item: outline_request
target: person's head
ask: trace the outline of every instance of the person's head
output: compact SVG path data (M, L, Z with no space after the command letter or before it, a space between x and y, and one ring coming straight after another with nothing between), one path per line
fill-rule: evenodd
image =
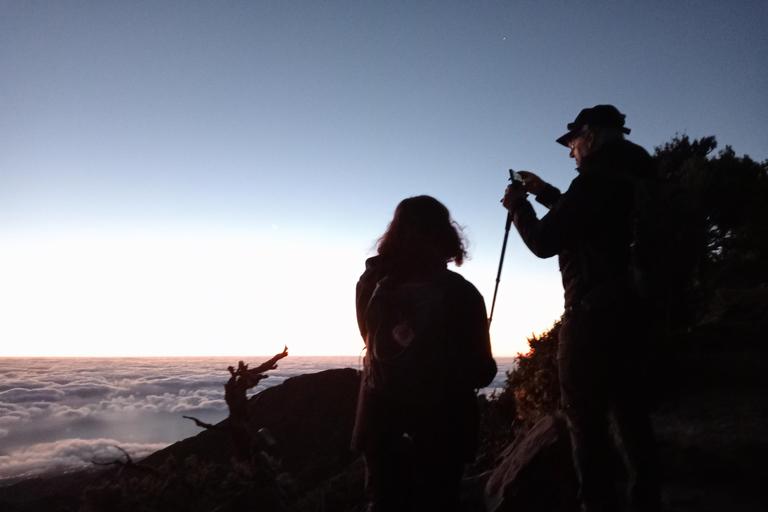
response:
M453 262L459 267L466 256L465 244L461 234L461 228L451 219L449 211L442 203L430 196L423 195L404 199L396 208L394 216L385 233L378 242L378 254L385 258L416 263Z
M567 127L569 131L564 135L557 139L558 143L570 148L570 157L575 158L578 166L581 164L581 160L606 143L611 141L624 139L624 134L629 134L631 130L624 126L626 116L622 114L612 105L598 105L592 108L583 109L572 123L568 123Z

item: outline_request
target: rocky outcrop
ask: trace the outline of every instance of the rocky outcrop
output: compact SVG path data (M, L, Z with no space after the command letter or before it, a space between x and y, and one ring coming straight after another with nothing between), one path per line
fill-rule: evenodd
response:
M350 464L357 456L350 449L360 379L357 371L352 369L334 369L312 374L302 375L288 379L282 384L265 390L250 398L249 405L250 430L255 433L263 428L267 429L276 442L274 446L269 448L270 455L279 460L281 469L289 474L300 490L311 488L319 482L336 474ZM142 463L156 467L172 456L181 461L193 455L199 460L228 464L234 453L231 437L226 428L228 418L216 426L221 427L203 431L196 436L176 443L147 457Z
M577 492L577 485L570 452L570 442L565 422L548 415L533 426L532 430L519 437L500 455L495 469L491 471L486 487L486 503L488 512L508 512L515 511L538 512L575 512L579 509L576 498Z

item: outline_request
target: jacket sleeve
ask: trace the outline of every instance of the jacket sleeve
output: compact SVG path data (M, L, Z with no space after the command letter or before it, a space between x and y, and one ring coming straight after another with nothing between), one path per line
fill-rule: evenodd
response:
M366 261L366 270L361 276L356 286L356 312L358 325L363 341L367 340L368 328L367 330L366 315L369 301L376 288L379 273L378 268L378 257L373 257Z
M515 225L526 246L537 256L541 258L547 258L557 255L565 248L574 246L582 235L581 230L588 224L587 219L600 201L598 197L593 197L592 187L586 186L583 176L578 176L572 183L568 191L561 195L553 186L546 191L543 204L549 203L550 209L540 220L537 216L532 206L527 200L519 200L513 206L512 214Z
M373 292L364 282L358 281L356 288L356 309L357 321L360 333L363 339L367 340L366 312L368 303Z
M561 194L560 190L550 184L546 184L536 197L536 201L543 205L549 209L557 202L562 194Z
M467 282L468 290L467 318L468 322L468 336L471 341L467 355L468 380L473 389L487 387L495 378L497 371L497 365L492 355L486 307L482 296L473 285Z

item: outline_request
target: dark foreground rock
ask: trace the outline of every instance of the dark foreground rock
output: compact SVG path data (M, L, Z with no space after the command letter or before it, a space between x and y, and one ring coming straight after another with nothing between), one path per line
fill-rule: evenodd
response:
M668 397L652 417L656 428L664 485L665 509L674 512L716 512L720 511L763 512L768 510L768 469L768 359L768 351L765 346L730 349L734 342L721 336L719 345L701 350L692 350L678 361Z
M334 369L312 374L308 374L290 378L280 385L265 390L250 398L249 413L253 433L265 427L276 442L274 447L267 448L272 456L278 461L280 469L288 473L301 492L340 472L357 457L350 449L360 379L355 369ZM183 461L192 455L204 462L228 464L234 453L230 435L223 429L204 430L196 436L176 443L147 457L141 463L157 468L170 457ZM224 420L217 427L226 428L230 420Z
M501 455L496 468L491 471L486 487L486 502L488 512L510 512L515 511L538 512L577 512L579 508L576 500L577 490L576 478L571 461L569 437L564 421L548 416L539 421L529 432L515 440Z

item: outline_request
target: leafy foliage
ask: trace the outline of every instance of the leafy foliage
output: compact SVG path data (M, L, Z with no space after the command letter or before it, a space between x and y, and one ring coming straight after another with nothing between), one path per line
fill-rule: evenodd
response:
M345 469L316 488L299 497L297 505L297 509L302 512L324 512L328 511L351 512L364 510L367 502L364 491L365 469L363 457L361 456Z
M662 178L684 185L699 196L705 208L710 227L709 258L722 257L728 252L748 247L764 249L766 234L760 227L765 227L767 220L765 199L768 192L768 159L761 164L753 161L749 156L737 157L732 147L728 145L714 157L708 156L718 146L714 135L691 142L687 136L676 136L669 142L656 148L654 155Z
M513 394L505 390L501 393L488 396L482 395L478 397L480 417L477 455L475 461L467 467L465 476L472 477L479 475L493 468L498 457L501 453L515 438L516 434L517 418L516 406Z
M138 471L133 474L123 474L100 486L87 489L82 496L82 512L129 512L139 511L153 512L183 510L193 512L206 512L215 510L253 509L278 512L293 510L289 496L290 482L285 475L279 475L273 463L267 459L250 462L233 460L231 466L226 466L200 461L193 455L181 463L171 456L157 471Z
M545 416L555 413L559 408L560 394L557 367L557 352L558 338L561 326L561 320L557 320L551 329L538 336L533 336L527 340L530 348L527 354L518 354L517 366L515 370L507 373L507 382L504 393L513 393L518 417L526 429Z
M747 155L737 157L731 145L711 156L717 145L714 135L691 141L686 135L673 137L672 141L656 148L654 155L661 178L680 184L697 197L706 213L708 233L706 253L690 286L686 300L689 310L688 326L706 320L720 319L733 313L739 314L741 320L759 320L761 307L730 307L728 296L739 302L745 297L758 298L758 304L766 304L765 293L756 292L768 281L768 160L758 164Z

